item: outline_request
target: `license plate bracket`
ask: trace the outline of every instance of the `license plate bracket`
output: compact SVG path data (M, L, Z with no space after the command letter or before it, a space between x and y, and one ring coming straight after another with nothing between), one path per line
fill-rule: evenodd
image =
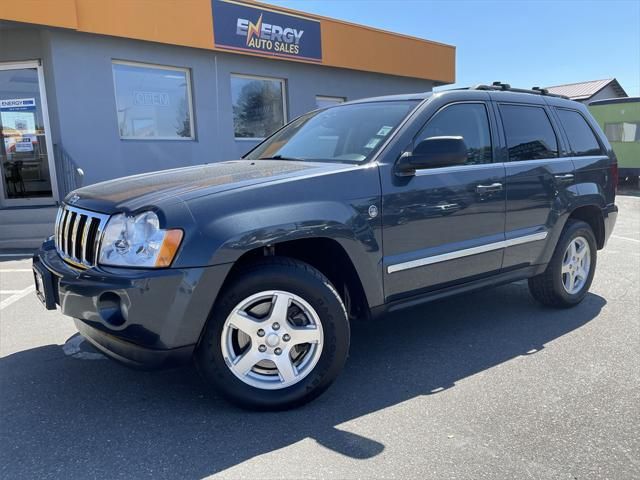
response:
M56 299L53 275L47 269L42 267L38 263L34 263L33 266L35 289L36 296L47 310L56 310Z

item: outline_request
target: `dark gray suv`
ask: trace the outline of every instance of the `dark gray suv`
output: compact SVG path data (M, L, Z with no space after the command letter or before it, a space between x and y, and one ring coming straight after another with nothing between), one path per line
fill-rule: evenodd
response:
M244 407L268 409L287 408L304 403L322 393L339 374L348 356L351 318L369 318L396 309L487 286L528 279L532 296L547 306L572 307L585 297L595 274L597 251L603 248L616 220L617 161L604 135L583 105L539 90L517 90L503 83L460 90L359 100L308 113L290 122L239 160L139 175L93 185L70 193L60 209L54 234L33 257L37 292L44 304L74 318L79 332L109 356L132 366L161 367L194 360L205 381Z

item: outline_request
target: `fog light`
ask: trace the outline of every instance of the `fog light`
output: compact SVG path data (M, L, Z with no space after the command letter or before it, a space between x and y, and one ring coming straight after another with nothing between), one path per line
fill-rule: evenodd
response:
M113 292L105 292L98 297L97 307L101 318L107 323L114 326L120 326L124 324L126 320L121 307L121 300L120 296Z

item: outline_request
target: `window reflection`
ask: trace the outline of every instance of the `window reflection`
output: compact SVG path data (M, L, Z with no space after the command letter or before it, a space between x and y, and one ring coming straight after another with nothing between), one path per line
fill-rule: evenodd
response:
M193 139L192 110L190 94L189 70L165 67L155 67L126 63L113 62L113 66L119 131L121 138L146 139Z
M499 107L506 136L510 161L516 161L542 159L558 157L558 149L557 140L552 126L544 109L540 107L519 105L503 105Z
M492 159L492 149L489 123L486 108L482 103L462 103L447 106L433 117L418 136L418 142L430 137L447 136L461 136L467 147L467 164L475 164L490 163Z
M284 125L286 121L284 99L284 80L232 75L231 82L234 128L235 138L265 138Z

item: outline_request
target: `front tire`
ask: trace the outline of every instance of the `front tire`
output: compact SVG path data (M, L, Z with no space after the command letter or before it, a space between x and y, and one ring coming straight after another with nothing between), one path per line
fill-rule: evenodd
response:
M591 228L586 222L569 219L561 235L551 260L543 273L529 279L528 283L531 294L536 300L545 305L560 308L568 308L576 305L584 299L591 285L595 273L597 257L597 246L595 237Z
M286 257L268 257L244 268L234 275L217 300L196 353L196 364L205 381L234 403L249 409L278 410L299 406L315 398L327 389L343 368L348 354L350 331L347 315L343 304L335 289L324 275L308 264Z

